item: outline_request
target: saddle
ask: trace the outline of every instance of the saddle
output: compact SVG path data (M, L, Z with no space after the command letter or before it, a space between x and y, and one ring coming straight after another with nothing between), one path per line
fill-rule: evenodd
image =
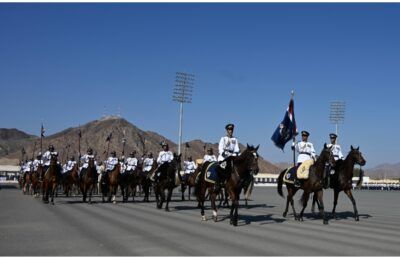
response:
M219 166L219 162L211 162L207 167L205 171L205 181L208 182L215 184L215 180L216 181L218 176L217 171L217 170Z
M297 178L300 179L308 179L309 175L309 171L310 167L314 164L314 160L312 159L310 159L305 161L298 167L297 172Z

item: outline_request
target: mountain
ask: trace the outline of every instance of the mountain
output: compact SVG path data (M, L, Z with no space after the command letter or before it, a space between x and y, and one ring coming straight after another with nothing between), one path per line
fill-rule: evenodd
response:
M382 164L370 169L366 169L365 171L365 175L370 177L374 179L393 178L397 178L400 179L400 163L395 163L397 164Z
M17 151L21 153L21 149L29 142L33 141L33 140L38 137L31 135L27 134L19 130L12 128L14 129L8 129L0 128L0 157L8 155Z
M64 163L68 156L75 155L76 158L79 153L79 144L81 154L84 154L89 146L93 149L95 155L101 159L105 159L107 154L114 150L117 152L117 156L121 156L123 148L123 139L126 139L125 150L125 156L128 156L131 151L135 150L139 158L143 153L152 152L155 158L161 149L160 143L164 140L169 144L171 151L177 152L177 144L155 132L141 130L126 120L122 118L114 116L108 116L101 119L93 121L79 127L72 127L52 135L47 136L43 138L42 147L43 152L47 150L49 144L54 145L55 149L59 154L59 157ZM24 148L26 152L25 158L31 158L33 154L37 155L40 150L40 137L29 135L15 129L0 129L1 135L0 146L5 146L6 151L0 152L0 162L3 163L12 161L16 164L21 157L21 149ZM206 143L198 139L188 142L188 148L184 143L182 147L183 158L190 155L195 159L204 157L204 146L208 147L212 146L216 154L219 145L216 143ZM279 168L260 157L259 164L261 173L279 173ZM111 133L111 141L105 141ZM244 150L246 146L240 145L240 149ZM79 129L82 136L79 140Z

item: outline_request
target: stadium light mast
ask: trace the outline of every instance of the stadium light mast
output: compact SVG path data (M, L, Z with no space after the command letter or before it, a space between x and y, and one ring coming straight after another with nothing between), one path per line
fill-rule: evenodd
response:
M339 123L343 123L345 115L345 113L346 105L344 101L332 101L330 104L330 120L334 125L335 123L335 132L337 136L338 134L338 125Z
M182 134L183 109L183 103L191 103L192 99L193 88L194 82L194 75L192 74L181 72L176 72L176 75L175 86L173 90L173 101L179 102L180 103L180 107L179 130L178 151L178 155L181 154Z

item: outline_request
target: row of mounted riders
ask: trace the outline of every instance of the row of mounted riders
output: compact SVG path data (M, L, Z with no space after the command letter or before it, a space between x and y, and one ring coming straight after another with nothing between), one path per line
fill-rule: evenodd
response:
M83 170L79 178L77 167L62 176L62 180L56 156L52 156L49 168L45 172L41 166L37 171L31 172L25 181L25 188L28 181L34 194L36 194L41 190L44 202L50 202L54 204L54 196L59 183L63 184L66 194L70 192L74 185L80 188L84 203L88 197L90 204L93 191L97 186L102 195L102 200L115 201L118 186L120 186L124 203L130 195L134 196L137 186L141 186L145 196L143 201L148 201L150 187L152 186L155 194L157 208L161 209L165 201L166 203L165 210L168 211L173 189L181 184L182 189L182 200L185 188L194 186L198 204L201 211L202 220L206 220L204 209L204 203L206 199L210 199L213 212L212 219L218 221L216 200L221 193L221 189L225 190L225 194L231 200L230 211L230 224L237 226L238 222L238 211L240 195L243 189L249 188L252 183L253 176L259 172L257 147L247 145L246 149L238 156L231 156L224 160L224 166L215 166L220 177L221 187L215 187L214 183L206 178L207 170L211 165L209 161L197 167L196 172L185 178L181 178L181 155L174 154L174 158L171 162L162 164L158 167L157 162L153 162L153 168L147 173L142 172L140 164L135 171L127 171L121 174L121 169L118 163L113 170L102 173L99 179L93 158L90 160L88 168ZM324 212L323 192L324 171L327 163L336 171L331 177L330 186L334 191L334 206L332 212L334 218L339 191L344 191L350 199L353 205L355 220L359 220L356 204L351 192L354 164L362 166L366 163L359 149L352 146L350 152L344 160L335 160L330 148L325 145L314 164L310 167L308 179L304 179L298 188L292 183L283 180L287 169L283 170L278 177L278 193L283 197L282 187L285 183L288 193L286 207L282 216L286 217L290 203L296 220L303 221L303 216L310 194L314 193L312 211L316 202L325 225L329 222ZM297 214L295 210L293 197L299 189L303 189L301 213ZM157 176L153 182L149 177L157 171ZM43 180L38 180L41 173Z

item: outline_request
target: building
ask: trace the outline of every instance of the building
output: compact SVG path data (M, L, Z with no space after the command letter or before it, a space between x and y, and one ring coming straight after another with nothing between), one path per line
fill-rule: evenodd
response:
M0 181L17 181L18 177L20 173L20 166L10 165L0 165Z

